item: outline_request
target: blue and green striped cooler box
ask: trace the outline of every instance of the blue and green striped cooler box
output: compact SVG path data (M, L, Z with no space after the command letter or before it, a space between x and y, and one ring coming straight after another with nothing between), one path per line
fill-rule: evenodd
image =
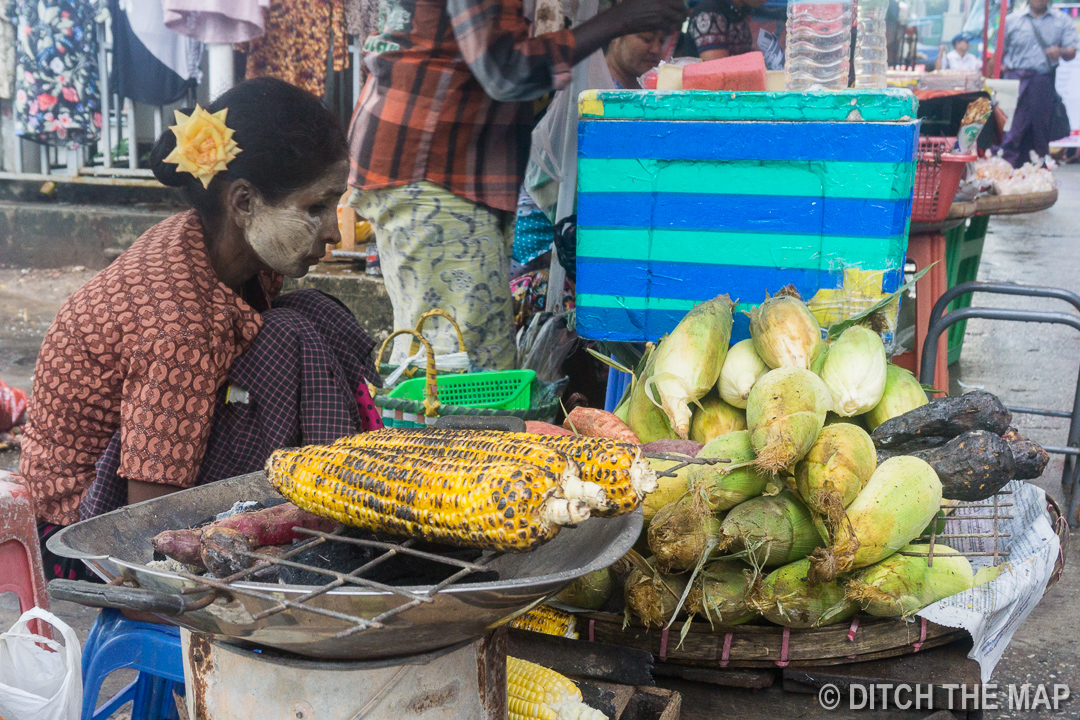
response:
M671 330L694 304L727 292L743 311L792 283L825 326L860 312L902 284L918 140L917 101L908 90L832 92L587 91L581 95L578 147L577 332L587 339L625 341L655 340ZM738 312L732 339L748 338L747 318Z

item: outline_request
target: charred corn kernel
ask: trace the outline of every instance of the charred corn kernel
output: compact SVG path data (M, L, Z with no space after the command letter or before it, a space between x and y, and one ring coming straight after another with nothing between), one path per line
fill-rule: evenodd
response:
M555 536L562 525L579 522L590 516L584 502L563 498L556 476L536 466L517 462L480 462L448 458L428 458L401 453L395 454L337 446L312 446L300 449L275 451L266 463L267 478L281 494L304 510L351 526L444 543L502 551L526 551Z
M545 605L541 605L514 620L509 624L513 628L574 639L578 639L578 634L576 630L576 620L573 614Z
M541 703L529 702L517 697L510 696L508 699L508 720L558 720L558 714L549 707Z
M489 462L502 460L524 462L546 469L559 477L565 498L584 500L590 508L603 512L611 511L604 489L592 482L583 482L579 465L566 454L538 440L536 435L490 431L476 431L430 428L419 430L387 429L350 436L338 440L335 445L389 452L404 452Z
M606 493L610 509L596 511L595 515L605 517L630 513L638 507L646 495L656 490L658 486L655 472L636 446L610 439L579 436L554 436L542 436L544 444L565 454L577 462L582 469L582 480L597 483Z

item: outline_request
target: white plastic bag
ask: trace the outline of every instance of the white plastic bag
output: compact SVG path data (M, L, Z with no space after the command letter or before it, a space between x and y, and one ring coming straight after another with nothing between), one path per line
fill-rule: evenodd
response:
M0 635L0 717L16 720L78 720L81 714L82 696L81 651L79 640L74 630L50 612L34 607L22 615L9 631ZM63 637L64 644L31 633L28 628L29 622L36 619L49 624Z

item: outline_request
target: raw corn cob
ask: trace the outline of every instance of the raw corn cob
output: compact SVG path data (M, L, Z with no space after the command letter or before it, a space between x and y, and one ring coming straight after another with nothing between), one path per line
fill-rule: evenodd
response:
M574 639L578 639L578 634L576 630L576 620L573 614L542 604L510 622L510 627L535 632Z
M565 498L584 500L592 509L607 510L607 500L603 489L593 482L582 482L579 465L563 453L525 435L525 439L507 442L506 432L457 430L429 428L420 430L388 429L348 436L337 441L335 445L395 453L401 452L487 462L508 461L526 462L550 471L560 478Z
M507 656L507 679L509 720L530 720L536 718L547 720L608 720L606 715L584 704L581 693L575 684L563 675L535 663Z
M369 530L482 549L519 552L530 550L555 536L562 525L578 523L589 517L589 510L582 501L563 498L556 476L536 466L518 462L479 463L474 461L366 451L339 446L312 446L300 449L275 451L266 463L267 478L281 494L308 512Z

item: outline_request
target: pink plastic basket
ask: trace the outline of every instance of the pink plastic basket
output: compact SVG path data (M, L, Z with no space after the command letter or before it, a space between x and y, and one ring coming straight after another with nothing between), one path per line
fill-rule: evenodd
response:
M940 222L946 218L964 171L965 163L976 161L976 156L968 154L955 154L948 152L954 145L956 138L946 137L920 137L911 217L912 222Z

